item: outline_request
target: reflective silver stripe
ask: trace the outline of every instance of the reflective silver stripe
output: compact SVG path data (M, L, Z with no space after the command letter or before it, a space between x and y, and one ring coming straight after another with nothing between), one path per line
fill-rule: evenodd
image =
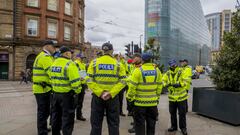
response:
M67 77L67 70L69 66L72 61L70 61L65 65L64 70L64 77Z
M158 90L156 89L141 89L137 88L136 90L142 92L154 92Z
M116 76L119 76L120 68L120 64L121 63L117 62L117 69Z
M158 97L156 94L152 95L138 95L137 93L136 97L141 98L151 98Z
M127 84L127 82L123 80L120 80L120 84L121 83L125 85Z
M68 77L64 77L52 76L51 79L62 80L69 80L69 78Z
M157 83L155 82L150 82L146 83L139 83L139 85L157 85Z
M138 84L132 81L130 81L128 82L134 85L136 85Z
M178 100L181 100L188 97L188 96L187 92L184 96L178 98Z
M45 70L41 67L33 67L34 70Z
M49 76L46 74L33 74L33 76Z
M186 93L186 90L182 90L184 91L177 92L173 94L171 94L175 96L180 95Z
M78 79L75 79L71 81L70 82L70 83L74 83L80 81L80 78L76 78Z
M93 74L94 76L96 73L96 65L97 59L94 59L93 64L93 69L94 67Z
M95 79L95 82L99 84L112 85L119 83L117 82L113 82L101 81L96 81Z
M75 86L77 87L73 87L71 88L75 90L81 88L81 86Z
M67 84L51 84L52 86L59 87L69 87L71 85Z
M92 82L93 82L91 78L88 78L86 81L87 83Z

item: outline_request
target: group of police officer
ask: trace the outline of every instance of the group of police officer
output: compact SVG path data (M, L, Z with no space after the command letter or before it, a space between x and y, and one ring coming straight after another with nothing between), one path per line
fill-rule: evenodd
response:
M178 67L176 60L169 60L169 70L163 75L156 65L152 61L153 56L149 53L135 54L131 60L126 63L121 59L117 59L113 57L113 47L111 43L104 43L102 46L103 53L97 58L90 62L86 75L83 74L87 66L83 63L81 55L77 55L75 61L72 60L73 56L73 51L69 48L64 46L60 48L58 57L54 59L55 49L54 45L52 41L44 42L43 50L37 57L33 66L33 92L36 98L37 104L37 126L39 135L48 135L47 120L51 115L51 126L53 135L67 135L71 135L73 130L74 125L75 109L77 108L76 118L80 120L86 121L82 114L82 105L84 96L84 92L87 87L92 91L91 111L91 115L90 119L91 123L91 135L102 135L102 124L104 116L106 114L109 135L119 135L119 115L123 113L120 104L123 96L123 92L126 91L127 107L129 115L133 116L133 129L129 131L138 135L154 135L156 122L158 119L158 110L157 106L159 102L160 95L163 87L167 87L169 92L169 111L171 115L171 127L167 130L172 133L178 129L177 120L177 110L179 113L179 125L183 135L187 135L186 121L187 105L188 92L191 82L191 69L188 65L188 60L181 60L181 67Z

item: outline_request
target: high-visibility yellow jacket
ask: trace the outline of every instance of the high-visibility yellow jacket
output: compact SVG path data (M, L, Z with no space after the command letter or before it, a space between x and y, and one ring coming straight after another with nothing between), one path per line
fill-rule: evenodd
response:
M54 92L63 93L67 93L71 91L72 90L76 93L80 93L81 91L81 83L80 78L79 71L75 63L71 60L63 57L60 57L56 59L52 65L50 71L51 84Z
M134 69L134 66L131 64L126 64L126 69L125 67L127 75L127 76L131 75Z
M129 88L127 94L127 99L131 100L129 101L134 101L134 105L137 106L141 106L145 107L152 106L157 106L160 96L162 89L162 75L159 69L155 67L154 67L152 63L145 63L147 64L143 64L140 68L136 68L133 72L130 78L128 86L129 86Z
M49 53L42 51L36 58L33 65L33 93L35 94L39 94L48 92L52 89L51 86L49 76L49 69L53 62L53 57ZM46 85L47 86L43 86L42 83L45 83Z
M168 95L169 101L178 102L186 100L188 98L188 94L186 90L186 87L188 83L189 78L183 73L181 68L177 67L174 71L170 70L167 71L163 76L163 85L168 87L169 94ZM180 84L181 86L177 88L174 88L172 85L174 84Z
M190 66L184 66L186 67L182 67L182 72L185 77L189 79L186 79L187 83L186 88L186 90L190 90L192 78L192 70Z
M86 64L79 60L76 60L74 61L79 70L79 71L83 71L87 72L86 69ZM86 84L86 79L84 79L83 81L82 79L82 84Z
M113 99L126 85L126 81L125 80L126 76L126 72L125 69L122 64L115 59L108 55L104 55L104 56L98 58L92 61L91 62L87 71L88 75L86 78L88 87L91 89L96 96L100 97L103 92L106 91L110 92L110 93Z

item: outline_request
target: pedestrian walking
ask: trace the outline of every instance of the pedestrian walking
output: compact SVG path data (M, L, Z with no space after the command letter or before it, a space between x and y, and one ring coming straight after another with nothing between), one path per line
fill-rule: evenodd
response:
M106 112L107 121L108 125L108 129L109 135L119 135L119 99L118 95L121 90L126 86L126 83L124 79L126 78L126 74L125 69L122 64L112 57L113 51L113 47L111 43L105 43L102 45L102 49L104 53L104 55L92 61L89 66L88 70L87 83L88 87L92 90L93 94L92 93L91 112L91 135L101 135L102 133L102 125L104 114L105 110Z
M26 82L24 83L28 84L26 77L26 75L24 71L21 71L20 74L21 79L20 84L22 84L22 82Z
M170 69L164 74L163 78L163 82L164 86L168 88L169 94L168 92L169 104L169 110L171 117L171 126L168 130L168 132L172 132L177 131L178 127L177 118L177 111L179 115L179 126L183 135L187 135L186 115L186 111L187 105L188 94L186 90L186 88L190 79L189 80L189 76L182 71L182 69L177 66L177 64L176 60L173 59L168 62Z
M78 68L80 76L81 76L82 86L81 84L82 88L82 89L80 93L78 94L77 95L77 101L76 114L76 118L77 120L86 121L86 117L85 119L83 116L82 110L83 104L85 93L85 89L86 91L87 87L85 79L86 75L87 75L86 70L86 64L84 62L85 57L80 54L77 54L75 60L76 61L74 61Z
M80 76L76 64L71 60L73 53L70 48L64 46L60 48L60 50L61 56L55 60L50 68L50 76L53 89L52 110L52 135L61 135L60 131L62 130L62 134L65 135L71 135L74 127L74 123L75 109L76 106L75 101L75 95L81 92L81 85Z
M136 135L155 135L155 127L158 115L158 111L157 107L162 89L162 75L160 70L156 67L154 65L152 62L152 58L153 58L152 54L148 53L143 53L142 56L143 64L140 68L136 68L133 72L130 78L129 83L129 87L127 95L127 98L134 103L134 111L135 131Z
M42 51L36 58L33 65L33 92L36 98L37 104L37 121L38 135L47 135L48 133L47 124L47 120L49 116L50 112L50 97L52 88L50 83L49 72L50 74L49 69L53 62L53 58L52 55L55 51L54 43L51 41L48 40L43 43L43 49Z

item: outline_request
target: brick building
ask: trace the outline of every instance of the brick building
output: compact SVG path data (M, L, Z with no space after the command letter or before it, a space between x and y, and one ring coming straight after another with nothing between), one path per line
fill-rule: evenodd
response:
M41 44L44 40L49 39L54 41L58 46L65 45L69 46L72 48L79 51L84 47L84 9L85 7L84 0L0 0L0 68L0 79L16 80L19 79L19 75L22 70L24 71L28 68L32 68L32 65L36 56L41 50L42 47Z

